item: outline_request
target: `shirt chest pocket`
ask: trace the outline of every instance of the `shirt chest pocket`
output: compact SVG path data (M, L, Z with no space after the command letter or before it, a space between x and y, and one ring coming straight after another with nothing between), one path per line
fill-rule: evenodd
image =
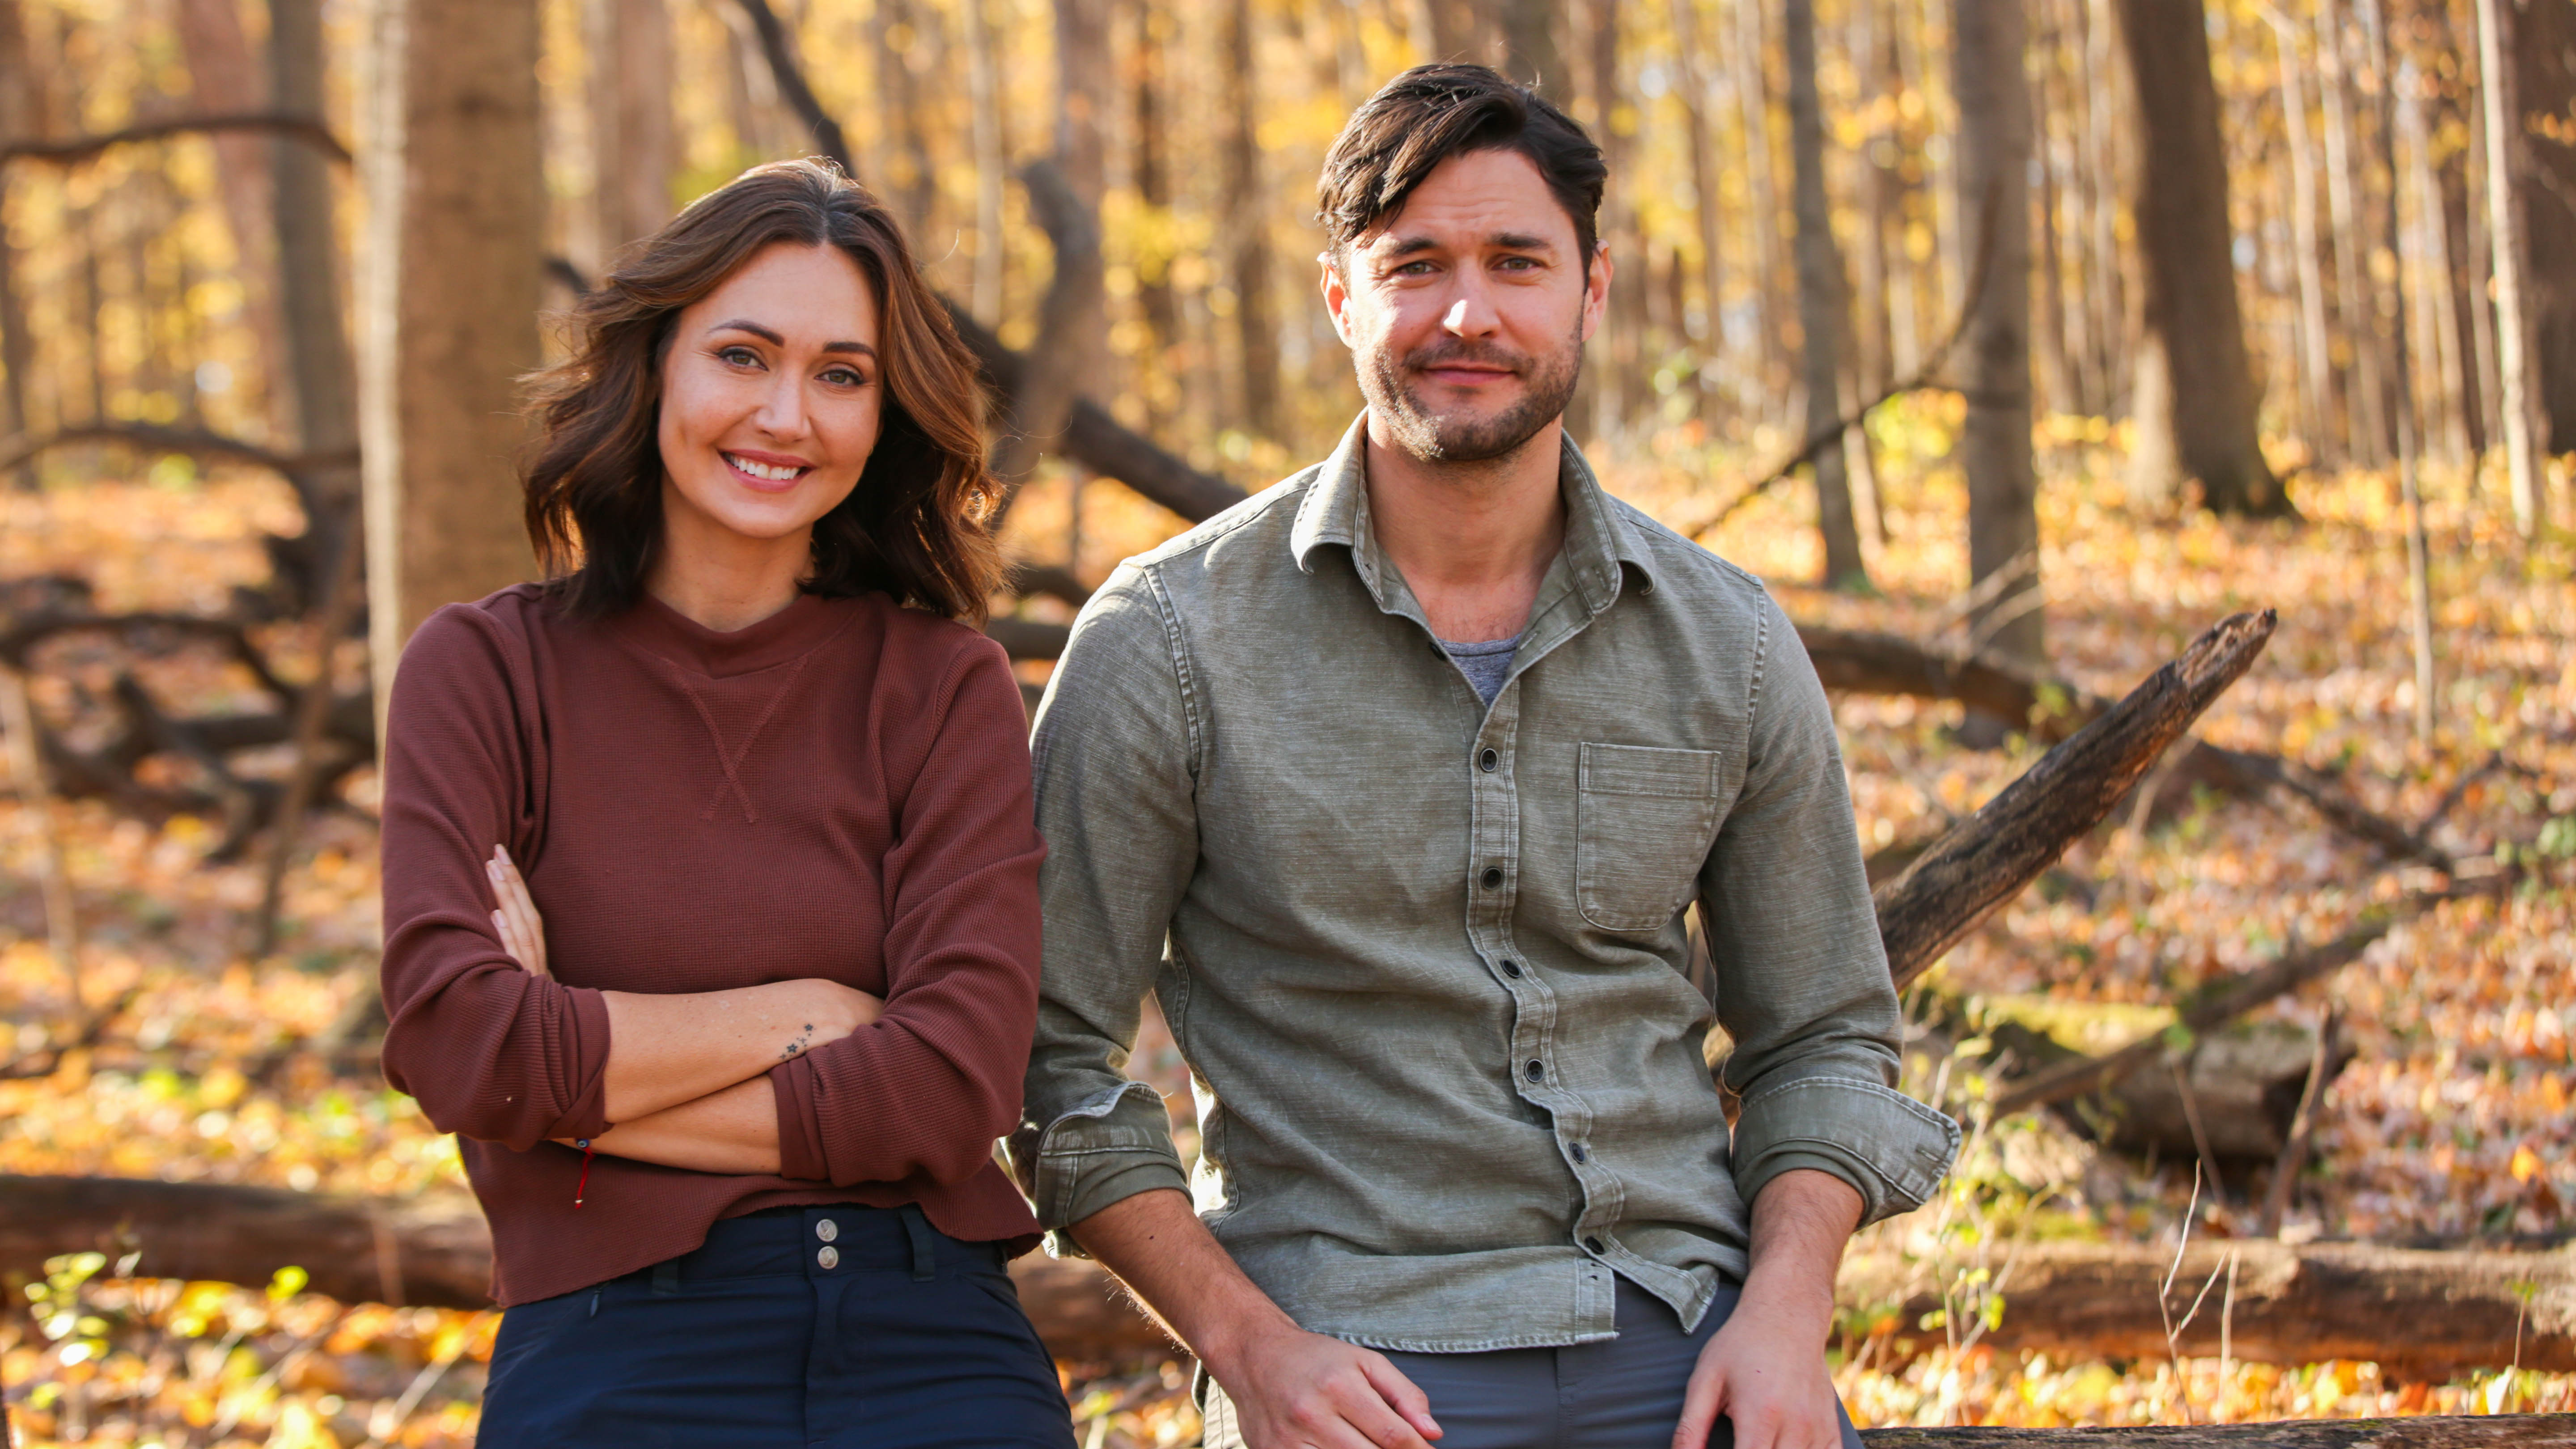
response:
M1718 824L1723 776L1719 751L1629 746L1587 742L1581 744L1576 862L1578 905L1585 920L1603 929L1627 934L1660 931L1688 904Z

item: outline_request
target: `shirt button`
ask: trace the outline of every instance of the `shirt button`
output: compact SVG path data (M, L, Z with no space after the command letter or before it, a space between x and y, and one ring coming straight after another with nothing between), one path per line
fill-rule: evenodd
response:
M1588 1159L1587 1149L1580 1143L1574 1143L1570 1148L1572 1159L1578 1164L1585 1163Z
M1526 1078L1532 1082L1541 1082L1544 1078L1545 1070L1543 1062L1537 1059L1532 1059L1526 1063L1524 1070Z
M837 1237L837 1225L832 1219L824 1219L817 1222L815 1230L819 1240L826 1243L834 1242Z
M1497 867L1489 867L1482 873L1481 882L1486 889L1496 889L1503 883L1504 875L1503 871Z
M1605 1245L1599 1237L1587 1237L1583 1241L1584 1248L1597 1255L1606 1251Z
M818 1266L827 1271L835 1268L840 1259L837 1248L827 1245L819 1250L817 1256Z
M1485 772L1490 773L1497 769L1499 760L1498 752L1488 747L1478 756L1478 764L1480 769Z
M1516 979L1521 977L1523 973L1522 968L1516 963L1510 960L1502 960L1499 967L1507 977Z

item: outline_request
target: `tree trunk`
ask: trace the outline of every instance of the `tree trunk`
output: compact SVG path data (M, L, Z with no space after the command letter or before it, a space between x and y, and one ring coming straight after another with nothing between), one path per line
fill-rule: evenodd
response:
M2392 1378L2438 1381L2472 1368L2502 1367L2517 1360L2522 1368L2550 1372L2576 1370L2576 1261L2569 1254L2407 1250L2356 1243L2288 1245L2271 1240L2200 1240L2187 1246L2177 1272L2172 1246L2043 1242L1989 1250L2004 1308L2001 1323L1982 1340L2001 1352L2040 1351L2055 1357L2165 1359L2168 1350L2158 1291L2171 1274L2166 1304L2178 1324L2215 1269L2222 1283L2178 1337L2183 1356L2217 1357L2223 1332L2237 1360L2305 1364L2335 1358L2377 1361ZM1915 1265L1856 1257L1841 1269L1838 1297L1845 1303L1894 1305L1900 1338L1916 1337L1920 1316L1943 1306ZM2237 1266L2232 1312L2223 1311L2221 1294L2230 1256ZM2519 1291L2536 1287L2526 1310Z
M2332 364L2322 276L2315 152L2312 142L2300 47L2301 27L2275 12L2270 12L2276 41L2288 155L2292 181L2292 240L2298 296L2299 367L2303 413L2301 430L2312 458L2325 463L2336 455L2330 385Z
M2004 657L2034 667L2045 660L2030 387L2030 228L2027 186L2032 130L2025 66L2026 26L2023 0L1954 0L1954 87L1960 128L1955 150L1956 200L1983 285L1968 316L1959 356L1967 413L1959 449L1969 490L1969 549L1972 581L1980 583L2008 568L2020 578L1977 611L1971 634Z
M522 439L516 380L541 362L538 325L545 214L541 171L535 11L510 0L373 0L368 12L364 178L369 204L360 290L367 353L360 380L373 661L380 709L404 643L425 615L448 602L471 600L531 575L513 459Z
M1499 0L1504 73L1536 90L1561 106L1567 101L1570 78L1557 40L1555 18L1558 7L1552 0Z
M341 236L336 219L337 184L328 160L305 142L285 137L271 143L270 158L281 303L287 337L286 364L302 450L309 455L344 454L359 446L358 389L342 290ZM323 116L326 54L319 0L270 0L269 65L273 108L285 114ZM312 471L308 511L317 518L340 515L359 490L359 470L346 466ZM317 602L331 565L308 543L299 556L305 602Z
M2260 452L2256 419L2258 399L2247 356L2233 264L2226 164L2201 0L2120 0L2119 10L2133 74L2145 146L2136 214L2147 285L2134 416L2138 440L2129 478L2132 496L2149 507L2170 508L2189 479L2199 482L2203 504L2217 512L2277 516L2293 511Z
M1845 276L1840 252L1832 235L1823 169L1823 122L1816 78L1816 42L1812 0L1787 0L1784 9L1790 117L1795 174L1796 256L1803 344L1807 437L1839 432L1841 367L1838 351L1847 328ZM1844 450L1835 443L1816 449L1812 463L1823 549L1823 585L1866 589L1868 580L1854 517Z
M620 248L659 229L673 214L671 192L678 147L671 108L674 68L670 18L664 0L585 0L585 48L590 65L589 90L593 184L590 208L596 267L603 274Z
M2385 1419L2281 1421L2222 1425L2056 1428L1974 1427L1873 1429L1861 1434L1871 1449L1980 1449L1984 1446L2028 1446L2032 1449L2233 1449L2507 1449L2568 1449L2576 1444L2576 1414L2494 1416L2426 1416Z
M251 325L262 360L272 366L286 354L279 298L269 145L251 132L233 132L209 137L220 179L219 202L235 247L235 274L245 293L244 315ZM191 103L197 112L213 114L254 112L263 109L266 87L243 27L237 0L180 0L173 15L190 77ZM268 398L272 419L285 415L292 401L272 382Z
M40 1275L45 1258L72 1252L137 1253L136 1275L260 1284L290 1264L306 1269L312 1290L343 1300L462 1308L488 1305L489 1232L470 1199L445 1196L399 1201L240 1186L105 1179L0 1176L0 1272ZM2334 1358L2376 1360L2395 1374L2433 1378L2510 1363L2552 1373L2576 1369L2576 1271L2566 1254L2399 1250L2362 1244L2287 1245L2257 1239L2194 1242L2185 1253L2168 1302L2178 1320L2201 1284L2235 1255L2237 1286L2225 1324L2236 1359L2295 1364ZM2061 1357L2163 1358L2167 1348L2156 1299L2175 1257L2166 1246L2042 1242L1994 1250L2005 1314L1983 1340L2002 1350L2036 1349ZM1052 1352L1068 1358L1112 1357L1169 1347L1161 1332L1130 1306L1113 1278L1093 1262L1029 1255L1011 1265L1022 1302ZM1849 1306L1886 1308L1898 1318L1897 1337L1922 1345L1920 1317L1942 1306L1919 1265L1857 1257L1843 1264L1837 1298ZM2213 1300L2180 1337L2184 1354L2217 1355L2223 1317Z
M1741 150L1751 223L1752 247L1747 267L1755 302L1757 338L1749 360L1756 417L1780 417L1780 391L1786 371L1785 332L1778 299L1783 271L1778 221L1781 213L1771 127L1762 0L1732 0L1735 22L1734 83L1742 133Z
M2518 528L2525 538L2534 537L2546 520L2548 502L2536 442L2536 407L2526 281L2530 256L2521 181L2529 142L2523 137L2515 67L2504 60L2517 52L2513 42L2514 12L2507 0L2477 0L2482 91L2481 123L2487 139L2487 226L2491 237L2499 411L2511 499Z
M1702 328L1693 351L1701 364L1692 377L1705 416L1718 393L1715 378L1726 356L1724 320L1724 256L1719 163L1710 109L1716 93L1700 53L1699 6L1692 0L1671 0L1670 15L1685 115L1693 191L1692 213L1699 249L1698 281L1702 299Z
M913 61L917 54L924 59L923 71L932 70L940 17L935 13L925 16L908 0L880 0L869 13L869 39L875 74L876 130L885 159L883 187L908 236L923 239L930 237L936 200L936 176L924 127L925 102Z
M2378 336L2371 304L2372 286L2361 260L2365 250L2360 206L2354 194L2356 166L2352 143L2351 90L2341 19L2335 14L2322 14L2317 21L2317 50L2320 72L2326 188L2336 276L2335 297L2349 358L2345 397L2346 462L2367 468L2386 458L2389 445Z
M2514 29L2516 109L2512 131L2520 137L2517 177L2532 184L2521 187L2526 257L2524 311L2530 320L2527 341L2528 380L2541 420L2534 452L2576 453L2576 148L2566 141L2566 117L2576 112L2576 5L2532 3L2517 6ZM2545 144L2537 138L2544 121L2553 139Z
M1222 159L1225 227L1230 231L1229 256L1240 384L1239 417L1244 428L1260 437L1278 436L1278 364L1271 301L1271 258L1258 143L1258 89L1254 64L1254 19L1250 0L1225 0L1221 18L1220 57L1225 95L1226 129Z
M998 327L1002 320L1005 249L1003 214L1008 163L998 38L985 0L963 0L961 21L967 41L971 156L975 190L974 259L967 308L971 316L988 326Z
M2419 466L2420 441L2415 428L2415 386L2401 268L2380 308L2392 326L2391 362L2394 391L2392 402L2406 539L2410 621L2415 671L2414 727L2418 746L2430 748L2435 725L2435 673L2429 585L2429 552L2420 491ZM2380 222L2392 246L2399 245L2397 80L2388 28L2377 0L2361 0L2357 7L2373 69L2378 77L2377 131L2383 154L2389 159L2390 183L2382 198Z
M8 225L8 188L5 170L0 170L0 427L17 437L34 431L29 383L34 369L34 347L25 305L18 286L19 254ZM19 0L0 0L0 143L32 138L39 132L36 78L33 74L23 13ZM35 475L31 463L9 470L16 487L34 487Z
M1578 396L1567 409L1570 417L1592 416L1594 436L1606 441L1635 420L1642 402L1649 349L1649 302L1655 293L1649 255L1639 228L1633 190L1624 183L1632 150L1629 138L1618 134L1610 119L1623 91L1619 46L1619 0L1589 0L1584 16L1592 42L1586 57L1593 138L1602 149L1611 180L1599 212L1598 239L1608 242L1626 272L1614 276L1602 327L1591 345L1606 366L1587 366L1578 387L1593 394L1588 400ZM1560 84L1555 93L1561 104L1566 88Z

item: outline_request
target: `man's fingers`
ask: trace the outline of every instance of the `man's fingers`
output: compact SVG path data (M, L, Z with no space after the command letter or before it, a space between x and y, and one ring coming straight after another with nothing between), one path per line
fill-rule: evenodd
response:
M1381 1355L1373 1352L1362 1356L1360 1367L1368 1384L1409 1430L1406 1437L1396 1440L1379 1439L1381 1444L1409 1446L1417 1442L1439 1438L1443 1432L1430 1412L1428 1396Z
M1712 1428L1726 1397L1726 1384L1722 1373L1713 1371L1704 1365L1696 1369L1687 1383L1684 1406L1672 1440L1673 1449L1705 1449ZM1744 1449L1739 1439L1738 1449Z

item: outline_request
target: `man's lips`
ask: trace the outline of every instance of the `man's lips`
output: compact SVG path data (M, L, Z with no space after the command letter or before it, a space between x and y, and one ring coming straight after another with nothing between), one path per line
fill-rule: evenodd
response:
M1472 386L1512 377L1516 375L1511 369L1479 364L1445 363L1428 365L1418 369L1423 375L1452 385Z

